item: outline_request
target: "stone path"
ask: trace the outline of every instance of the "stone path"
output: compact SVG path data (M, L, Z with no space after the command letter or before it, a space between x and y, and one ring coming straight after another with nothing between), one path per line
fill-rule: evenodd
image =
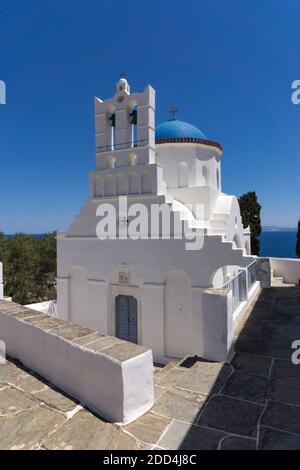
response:
M154 407L146 414L131 424L122 427L108 423L93 414L72 399L17 363L10 361L0 367L0 449L180 449L300 449L300 367L291 363L292 342L300 338L300 287L287 286L279 282L277 286L262 291L257 301L236 330L236 354L230 364L214 363L203 361L198 358L188 358L183 361L171 361L164 367L155 365L156 401Z

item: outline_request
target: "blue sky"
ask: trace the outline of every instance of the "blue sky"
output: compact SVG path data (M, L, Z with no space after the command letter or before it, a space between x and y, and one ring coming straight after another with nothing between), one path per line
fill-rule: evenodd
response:
M27 0L2 1L0 5L0 78L7 84L7 105L0 105L0 156L1 160L0 209L0 229L8 233L19 231L38 233L67 227L88 196L88 172L94 169L94 132L93 97L108 98L113 94L120 72L124 70L133 90L141 92L149 82L157 91L157 124L169 118L168 109L174 102L180 109L179 118L197 125L207 136L223 144L222 179L224 192L239 195L250 190L255 190L263 207L262 220L265 225L295 226L300 213L300 107L291 103L291 82L300 78L299 31L300 5L299 0L167 0L111 1Z

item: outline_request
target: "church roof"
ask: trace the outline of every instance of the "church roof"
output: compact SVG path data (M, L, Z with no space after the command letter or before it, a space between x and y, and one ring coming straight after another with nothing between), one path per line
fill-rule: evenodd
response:
M175 119L171 119L171 120L164 122L160 124L156 127L155 136L155 140L174 138L195 138L206 139L206 137L200 129L189 123Z
M222 146L218 143L212 140L208 140L204 133L199 129L193 125L189 123L175 119L169 119L171 120L162 123L157 126L155 132L155 140L156 144L171 143L188 143L203 144L209 146L215 147L222 151Z

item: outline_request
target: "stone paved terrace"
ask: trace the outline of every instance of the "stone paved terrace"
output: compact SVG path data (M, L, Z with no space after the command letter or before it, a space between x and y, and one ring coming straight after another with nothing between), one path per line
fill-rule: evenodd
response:
M156 399L154 407L143 416L129 425L119 426L109 423L95 415L36 375L12 360L0 366L0 449L157 449L300 449L300 366L293 366L290 359L292 353L291 342L300 338L300 287L282 285L280 281L273 288L263 290L236 331L237 338L236 347L237 353L230 364L204 362L197 358L188 358L183 361L171 361L165 366L155 365Z

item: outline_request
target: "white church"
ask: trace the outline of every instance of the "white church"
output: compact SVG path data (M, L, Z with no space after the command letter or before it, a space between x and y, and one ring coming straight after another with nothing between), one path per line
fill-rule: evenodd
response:
M106 100L95 98L96 169L90 175L90 196L67 231L58 233L57 300L58 316L113 336L152 348L154 360L164 362L168 359L196 355L213 360L226 360L232 354L235 323L259 288L255 275L255 257L251 256L250 230L243 228L237 197L222 192L221 185L222 145L206 137L195 125L175 119L175 110L171 119L155 127L155 91L149 84L142 93L131 93L129 83L122 77L117 84L114 96ZM151 208L163 205L170 209L171 227L165 226L164 213L150 234L150 219L139 227L139 236L133 237L123 236L142 204L150 214ZM115 209L118 229L116 237L99 237L98 227L101 209L109 205ZM182 225L198 239L199 244L188 248L187 239L179 234ZM127 209L126 214L119 202L126 201Z

